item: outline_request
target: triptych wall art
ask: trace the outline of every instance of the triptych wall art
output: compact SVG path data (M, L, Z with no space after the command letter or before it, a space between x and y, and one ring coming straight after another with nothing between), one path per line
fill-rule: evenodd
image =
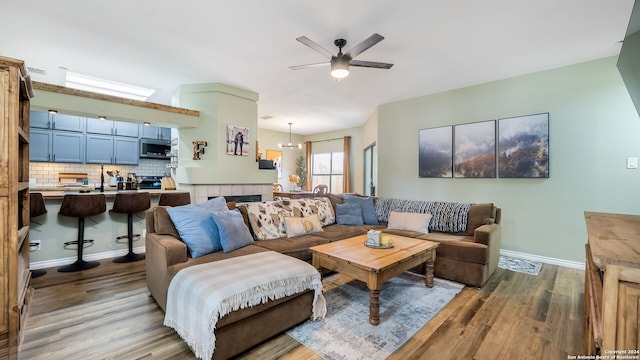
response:
M426 129L419 130L419 178L496 178L549 178L549 113L538 114Z

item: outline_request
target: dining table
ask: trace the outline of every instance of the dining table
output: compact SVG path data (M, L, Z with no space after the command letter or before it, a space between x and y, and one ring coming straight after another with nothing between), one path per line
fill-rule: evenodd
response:
M312 191L302 191L291 190L287 191L274 191L273 194L274 199L285 199L283 198L294 199L307 198L314 197L314 192Z

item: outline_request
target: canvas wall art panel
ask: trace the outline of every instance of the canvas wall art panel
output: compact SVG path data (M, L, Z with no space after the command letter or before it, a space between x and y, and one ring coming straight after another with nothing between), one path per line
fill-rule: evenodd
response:
M499 178L549 178L549 113L538 114L502 119L498 121L498 150Z
M419 178L451 178L453 171L453 147L452 126L447 126L438 128L424 129L419 130Z
M454 126L454 176L457 178L496 178L496 135L495 120L458 125Z
M237 126L233 125L227 125L227 154L237 156L249 156L249 129L246 127Z

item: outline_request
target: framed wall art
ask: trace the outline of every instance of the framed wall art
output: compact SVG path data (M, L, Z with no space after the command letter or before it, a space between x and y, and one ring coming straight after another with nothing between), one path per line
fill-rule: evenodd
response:
M451 178L453 171L453 126L446 126L437 128L423 129L419 130L419 178Z
M538 114L502 119L498 120L498 148L499 178L549 178L549 113Z
M496 133L495 120L458 125L454 126L454 176L457 178L496 178Z
M227 154L237 156L249 156L249 129L246 127L237 126L233 125L227 125Z

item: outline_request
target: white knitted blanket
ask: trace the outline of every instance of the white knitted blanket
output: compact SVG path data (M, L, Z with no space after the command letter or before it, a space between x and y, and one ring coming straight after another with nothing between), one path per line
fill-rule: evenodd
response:
M218 320L230 312L278 299L310 289L315 291L312 320L323 319L326 313L326 304L322 291L321 276L315 268L306 262L272 251L267 251L189 267L179 271L174 277L169 285L164 325L174 328L190 347L199 359L210 360L215 348L215 328Z

